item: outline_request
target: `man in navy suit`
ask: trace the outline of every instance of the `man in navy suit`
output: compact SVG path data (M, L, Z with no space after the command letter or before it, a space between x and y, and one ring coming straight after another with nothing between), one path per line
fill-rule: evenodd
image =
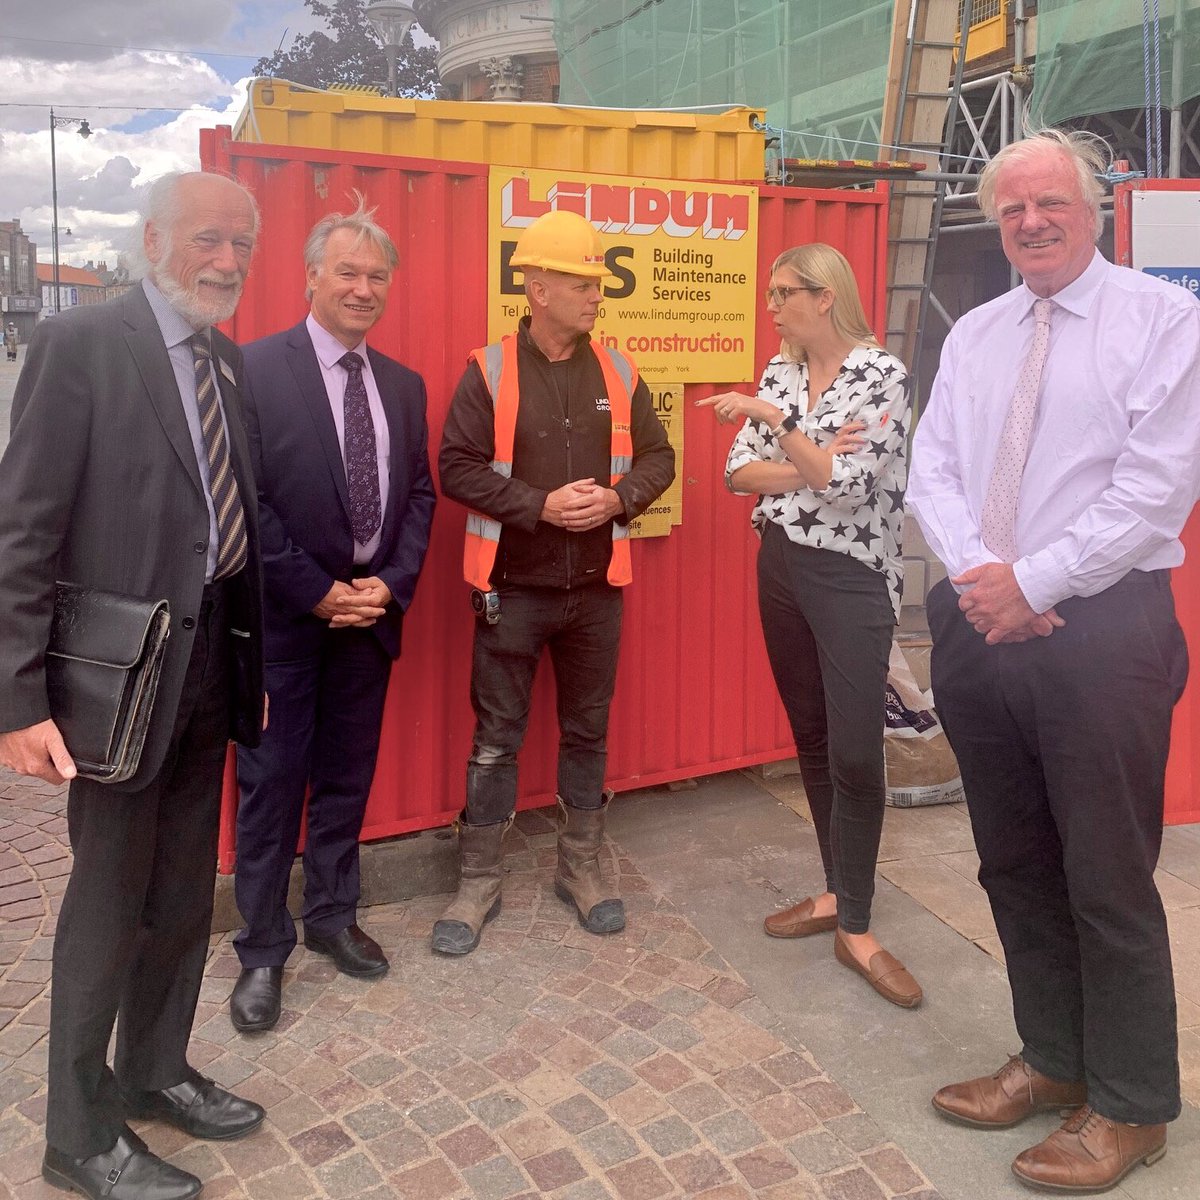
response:
M279 1020L283 966L298 939L286 905L290 871L308 791L303 918L305 947L332 957L340 971L358 977L386 972L388 962L378 944L358 927L359 838L378 748L383 707L392 662L400 653L402 617L411 602L427 546L435 499L428 462L425 387L419 375L365 345L365 336L382 316L398 255L392 240L359 201L357 212L327 216L313 228L304 250L310 313L302 324L246 347L247 419L258 490L265 584L264 616L270 720L260 748L239 755L236 899L246 925L234 941L243 968L231 997L231 1019L240 1031L268 1030Z

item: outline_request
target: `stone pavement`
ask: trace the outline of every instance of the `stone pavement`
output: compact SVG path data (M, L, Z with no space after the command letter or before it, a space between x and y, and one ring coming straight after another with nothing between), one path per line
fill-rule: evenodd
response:
M134 1123L156 1150L205 1179L205 1197L300 1200L304 1197L495 1200L548 1195L564 1200L763 1197L769 1200L933 1200L940 1195L678 909L653 888L634 863L610 845L604 864L628 904L629 926L623 934L601 940L585 933L551 890L555 838L547 814L523 813L509 840L503 910L476 953L460 961L432 957L427 938L444 896L374 907L363 920L392 955L392 971L379 982L349 980L322 957L298 950L286 973L283 1017L276 1031L255 1037L238 1036L229 1024L226 999L238 966L227 936L215 934L193 1040L193 1065L268 1107L267 1125L248 1139L231 1143L194 1142L166 1126ZM55 914L68 867L61 790L0 779L0 962L0 1109L0 1187L25 1200L59 1195L40 1180L50 950Z

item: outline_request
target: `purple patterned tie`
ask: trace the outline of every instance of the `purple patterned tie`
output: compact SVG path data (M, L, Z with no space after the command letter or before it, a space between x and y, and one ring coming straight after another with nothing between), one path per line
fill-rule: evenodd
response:
M1003 562L1015 562L1019 556L1016 543L1015 528L1020 486L1028 455L1031 434L1038 407L1041 379L1048 351L1051 312L1055 305L1050 299L1039 299L1034 303L1033 312L1036 325L1029 351L1018 377L1017 387L1006 417L981 516L981 531L984 543Z
M362 374L363 360L357 353L349 352L338 361L348 372L344 396L344 450L352 530L355 541L362 546L368 544L381 525L381 506L375 431Z

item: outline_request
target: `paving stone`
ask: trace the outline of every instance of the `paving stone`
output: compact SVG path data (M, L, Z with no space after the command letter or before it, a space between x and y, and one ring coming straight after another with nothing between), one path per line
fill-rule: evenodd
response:
M886 1146L862 1156L862 1161L869 1170L882 1181L883 1185L893 1193L906 1193L921 1187L927 1182L912 1166L900 1150L894 1146Z
M671 1181L654 1161L648 1158L640 1158L613 1168L607 1172L608 1180L621 1200L654 1200L675 1190Z
M509 1092L503 1091L472 1099L466 1107L488 1128L497 1129L514 1120L528 1110L523 1101Z
M393 1106L380 1102L374 1102L363 1106L345 1114L343 1121L361 1141L368 1141L394 1131L403 1125L404 1118Z
M760 1145L765 1140L763 1132L745 1113L735 1110L721 1113L701 1123L700 1129L718 1151L725 1155L733 1155Z
M787 1148L799 1164L813 1175L820 1176L845 1166L854 1161L854 1156L847 1146L822 1128L787 1142Z
M587 1173L573 1153L565 1147L524 1161L522 1165L540 1192L551 1192L584 1178Z
M313 1127L293 1136L289 1140L304 1162L311 1166L316 1166L326 1162L349 1149L353 1143L338 1123L333 1121Z
M671 1092L668 1097L669 1103L688 1119L697 1122L714 1116L726 1110L729 1102L727 1097L708 1082L698 1081Z
M528 1188L528 1180L515 1163L505 1157L496 1157L482 1164L463 1170L462 1175L470 1187L475 1200L501 1200L514 1196Z
M382 1181L380 1174L365 1155L358 1153L317 1168L315 1175L329 1196L334 1197L357 1198Z
M468 1114L457 1102L447 1097L444 1097L416 1108L409 1114L414 1123L431 1136L435 1137L459 1126L468 1121Z
M468 1125L439 1139L437 1144L439 1149L454 1166L460 1169L476 1165L497 1155L501 1150L495 1141L480 1125Z
M636 1084L637 1080L629 1071L610 1063L600 1063L580 1073L576 1078L595 1095L606 1100L628 1089Z
M292 1165L287 1167L271 1171L243 1183L243 1187L250 1200L298 1200L315 1195L316 1189L299 1165Z
M638 1143L621 1125L613 1120L603 1125L586 1131L578 1137L578 1142L602 1168L608 1168L633 1157L639 1153Z
M642 1061L660 1051L659 1043L634 1030L622 1030L603 1041L603 1048L607 1054L626 1064L632 1065Z
M605 1121L605 1113L597 1104L584 1094L579 1093L548 1108L548 1115L570 1133L578 1134Z
M707 1192L711 1189L732 1182L732 1174L710 1150L703 1148L669 1159L663 1166L682 1188L686 1196L695 1196Z
M458 1177L444 1161L437 1159L410 1168L391 1176L389 1181L397 1200L441 1200L445 1197L456 1196L462 1192L462 1185Z
M691 1148L699 1139L691 1126L675 1113L641 1127L638 1131L643 1140L663 1159Z
M825 1176L821 1181L821 1187L828 1200L888 1200L888 1195L863 1167L854 1167L847 1171Z
M651 1030L651 1035L659 1045L678 1052L686 1051L701 1042L701 1035L685 1021L672 1015Z

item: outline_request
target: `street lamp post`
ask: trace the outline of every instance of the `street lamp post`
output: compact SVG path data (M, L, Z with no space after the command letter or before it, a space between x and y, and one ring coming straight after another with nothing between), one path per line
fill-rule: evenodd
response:
M60 294L59 241L57 194L55 131L57 127L79 126L78 134L86 140L92 133L87 119L75 117L60 117L55 115L53 108L50 108L50 137L52 180L52 207L53 211L52 244L54 299L54 310L56 314L60 312Z
M399 0L374 0L366 6L366 14L378 31L383 42L388 64L388 91L390 96L397 97L397 58L398 50L416 20L412 6Z

